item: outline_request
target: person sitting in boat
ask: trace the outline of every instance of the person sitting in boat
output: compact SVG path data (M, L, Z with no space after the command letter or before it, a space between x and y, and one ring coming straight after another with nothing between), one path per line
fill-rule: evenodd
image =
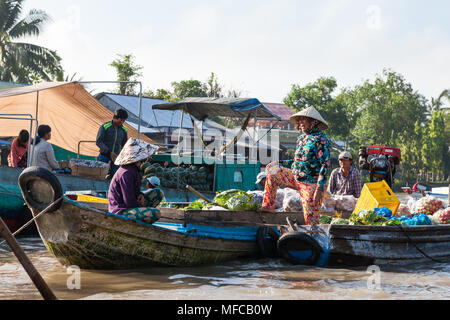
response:
M144 161L152 155L158 148L158 147L136 139L130 138L116 159L115 164L120 166L111 181L108 194L109 212L117 215L151 224L159 219L160 213L158 209L147 206L152 203L152 199L146 199L146 197L140 190L142 178L140 171L140 167Z
M257 190L265 190L265 186L267 178L266 172L260 172L257 177L257 179L255 183Z
M97 160L106 163L110 163L110 169L107 178L111 180L118 168L114 163L118 155L121 151L128 139L127 129L124 124L128 117L127 111L123 109L119 109L114 112L113 120L102 125L99 129L96 141L96 145L100 148L100 153Z
M357 169L352 166L353 160L351 153L347 151L343 151L339 156L339 162L340 168L334 169L330 176L328 187L328 192L332 195L353 195L356 199L360 197L362 188L361 183L361 175L358 169Z
M143 193L145 197L147 202L146 205L148 207L156 208L164 198L164 193L160 188L160 180L157 176L153 176L149 178L148 177L146 185L147 189Z
M27 156L29 141L29 134L27 130L21 130L18 137L14 139L11 145L11 151L8 156L8 167L24 168L28 167L27 166Z
M34 146L32 149L32 166L42 167L47 169L51 171L59 169L59 165L56 159L54 151L52 145L47 141L51 139L51 127L47 125L40 125L38 128L38 134L36 138L36 142L33 142Z
M262 207L261 211L275 212L275 204L278 186L282 186L296 190L300 193L306 225L315 225L319 224L321 205L327 181L327 177L330 165L330 143L326 135L322 131L327 129L328 125L317 110L312 106L293 115L290 120L295 124L297 129L302 131L297 143L297 147L293 164L291 169L286 168L275 163L269 164L266 168L267 179Z

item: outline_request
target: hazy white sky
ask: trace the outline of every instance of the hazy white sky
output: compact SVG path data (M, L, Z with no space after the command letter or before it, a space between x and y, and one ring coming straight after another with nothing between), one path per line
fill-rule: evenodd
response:
M322 76L335 76L340 87L353 86L382 72L383 68L390 68L404 75L416 89L429 99L450 86L450 2L446 0L415 1L409 0L326 0L318 1L258 0L183 1L113 0L46 0L32 1L28 0L25 9L36 8L45 10L53 19L39 38L26 40L57 50L63 60L63 65L68 74L76 73L85 80L115 80L115 71L109 64L120 54L134 53L136 63L144 67L142 80L145 89L170 88L170 82L194 78L205 82L211 72L215 72L226 89L233 88L243 91L245 96L257 98L265 102L281 102L293 84L304 85Z

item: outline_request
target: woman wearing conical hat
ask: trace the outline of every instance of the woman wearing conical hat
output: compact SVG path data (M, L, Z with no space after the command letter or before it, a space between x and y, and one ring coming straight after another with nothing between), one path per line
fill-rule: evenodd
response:
M266 168L267 179L266 181L264 198L262 206L262 211L274 212L276 196L278 187L281 186L298 190L302 199L303 211L306 224L311 225L319 224L321 204L327 181L330 165L330 143L323 130L327 130L328 126L326 122L317 110L312 106L293 115L290 120L296 127L296 128L302 132L298 140L292 169L285 168L274 164L269 164Z
M125 145L115 161L115 165L120 166L111 181L108 194L109 212L130 219L150 224L158 220L160 216L159 210L149 206L155 199L148 199L141 191L142 177L140 171L140 167L144 161L152 155L158 148L158 147L136 139L130 138Z

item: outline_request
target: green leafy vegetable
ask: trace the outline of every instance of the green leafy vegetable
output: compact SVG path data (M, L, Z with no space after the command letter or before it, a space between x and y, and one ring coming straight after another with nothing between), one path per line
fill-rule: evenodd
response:
M320 218L320 224L330 224L332 221L333 220L331 216L325 215L321 215Z

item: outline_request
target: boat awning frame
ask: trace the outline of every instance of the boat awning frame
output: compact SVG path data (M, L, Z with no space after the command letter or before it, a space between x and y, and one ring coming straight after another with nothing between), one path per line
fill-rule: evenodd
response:
M246 118L250 115L254 115L257 111L258 118L267 118L281 120L281 118L274 114L268 109L256 98L187 98L181 101L173 103L153 105L153 108L159 110L181 110L192 115L198 120L203 121L207 118L218 116L242 118Z

